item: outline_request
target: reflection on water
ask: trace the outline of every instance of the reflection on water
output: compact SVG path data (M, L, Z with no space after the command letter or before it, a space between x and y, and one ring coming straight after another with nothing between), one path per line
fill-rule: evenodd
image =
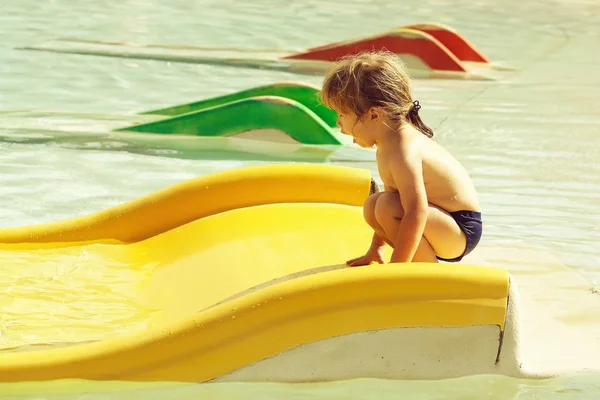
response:
M494 61L517 68L496 82L415 81L415 97L421 101L424 120L433 127L438 139L468 167L481 193L486 225L482 247L506 246L541 249L585 276L591 285L600 285L600 138L598 134L600 94L597 47L599 3L595 0L510 1L379 1L349 0L292 2L264 0L243 4L231 1L152 2L143 0L79 2L60 0L40 2L4 0L0 17L0 110L47 110L122 115L183 103L277 81L296 79L319 85L321 78L272 71L22 51L13 49L58 37L150 43L301 49L422 21L436 21L454 26ZM219 155L131 143L105 136L63 140L35 131L47 121L37 120L22 127L0 125L0 226L6 227L52 221L97 211L140 196L173 183L218 170L267 162L259 159L237 159L236 153ZM412 399L458 398L463 399L552 399L597 398L599 376L579 376L541 382L482 377L431 383L364 380L322 385L251 385L185 386L119 393L123 396L184 398L191 395L211 394L211 398L333 398L396 397L402 392ZM66 289L77 281L107 318L120 319L136 311L136 305L122 297L121 286L138 279L74 253L71 259L42 264L37 272L0 257L0 287L18 291L20 301L36 303L18 306L6 293L0 296L2 319L31 307L60 319L62 307L78 307ZM501 255L493 259L498 266L544 271L543 260L523 267ZM86 276L113 287L113 297L102 298ZM333 161L339 164L359 166L377 172L373 162ZM581 324L583 319L572 313L562 322ZM97 132L100 125L77 125L81 131ZM77 310L83 321L91 320L91 310ZM68 333L67 320L54 326ZM0 394L18 387L3 385ZM15 323L11 331L25 333ZM113 300L122 305L111 309Z
M145 278L148 270L142 266L138 267L124 264L118 260L100 257L94 250L94 246L71 248L57 252L53 250L0 250L0 287L4 289L0 293L0 351L30 349L107 338L145 329L150 310L145 310L136 302L134 285Z
M46 383L28 383L7 385L0 383L0 393L20 395L10 398L21 399L29 398L26 393L44 393L44 399L74 400L82 398L80 393L85 393L85 399L158 399L165 398L174 399L207 398L218 400L223 399L254 399L275 400L292 398L297 399L314 399L331 400L335 399L360 400L370 398L385 400L399 399L432 400L562 400L593 399L600 395L600 376L586 375L572 376L538 381L526 380L490 375L436 381L398 381L374 379L360 379L329 383L304 384L264 383L242 383L182 384L165 382L151 383L136 383L114 382L95 383L75 380Z

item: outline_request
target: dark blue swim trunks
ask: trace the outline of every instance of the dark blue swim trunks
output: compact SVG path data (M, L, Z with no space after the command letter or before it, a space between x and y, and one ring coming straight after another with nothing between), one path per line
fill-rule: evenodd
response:
M438 260L449 262L457 262L470 253L478 244L482 236L482 217L480 212L466 210L462 210L449 213L455 220L460 228L466 234L466 248L463 254L458 257L451 259L445 259L437 257Z

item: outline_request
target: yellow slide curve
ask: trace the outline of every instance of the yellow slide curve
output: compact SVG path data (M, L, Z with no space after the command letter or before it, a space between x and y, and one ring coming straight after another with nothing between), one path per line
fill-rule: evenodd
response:
M362 218L362 205L370 192L372 180L368 170L315 164L279 164L228 170L192 179L97 213L48 224L0 230L0 260L29 260L33 272L38 265L68 258L71 254L84 255L94 270L106 270L124 277L117 285L100 280L64 285L76 296L71 307L81 312L70 316L65 328L52 331L57 317L44 320L37 339L27 328L11 348L0 349L0 382L35 381L74 378L97 380L206 382L211 381L316 381L369 376L387 378L432 378L493 372L499 363L507 313L509 277L506 271L496 268L448 264L390 264L353 268L343 267L345 260L364 252L373 234ZM132 316L112 320L86 303L92 290L100 291L108 302L121 295L127 299ZM78 337L74 327L85 318L98 324ZM26 320L37 311L21 307L16 319ZM3 336L10 338L10 323ZM20 293L17 283L11 292Z

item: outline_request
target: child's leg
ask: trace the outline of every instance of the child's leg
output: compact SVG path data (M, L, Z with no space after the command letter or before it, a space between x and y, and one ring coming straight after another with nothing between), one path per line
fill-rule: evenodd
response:
M464 252L466 245L466 236L452 217L445 211L430 203L428 217L422 239L413 258L412 262L437 262L436 255L445 258L456 258ZM404 215L404 211L398 192L383 192L377 197L374 211L374 215L377 223L383 231L384 236L388 243L393 247L392 241L399 230L400 222Z
M364 204L363 208L363 212L364 218L368 225L374 230L376 234L386 241L391 247L393 245L389 240L383 228L377 220L375 213L376 206L378 199L384 192L379 192L373 194L368 197Z

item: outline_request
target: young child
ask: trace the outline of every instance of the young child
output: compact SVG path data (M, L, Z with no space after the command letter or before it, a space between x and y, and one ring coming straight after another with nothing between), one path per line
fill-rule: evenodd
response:
M371 194L364 204L364 218L374 231L372 242L365 255L346 261L349 266L367 265L374 262L383 263L383 250L386 242L393 248L390 262L457 262L472 251L479 242L482 234L482 222L477 192L467 172L455 158L432 139L434 133L419 117L420 103L412 99L410 82L401 62L394 54L385 52L372 52L345 58L326 76L321 93L323 104L339 113L338 124L342 133L352 136L357 144L365 148L377 146L376 158L379 174L384 184L384 191Z

